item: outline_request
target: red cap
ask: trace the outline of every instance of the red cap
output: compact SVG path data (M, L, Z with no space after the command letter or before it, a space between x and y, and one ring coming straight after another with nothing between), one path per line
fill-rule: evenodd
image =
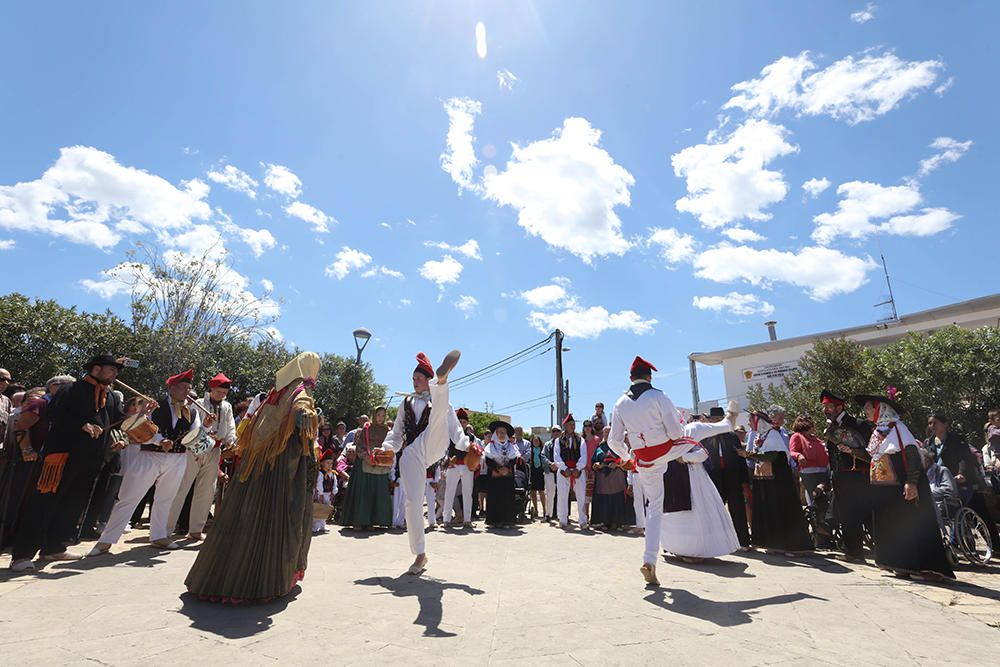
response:
M429 378L434 377L434 370L427 356L423 352L419 352L416 357L418 363L414 371L422 374Z
M337 458L335 452L331 449L327 449L323 451L323 452L320 458L321 462L325 460L333 459Z
M562 425L565 426L568 422L572 422L575 423L575 419L571 413L568 413L564 419L563 418Z
M193 383L194 373L193 369L188 369L188 370L173 376L167 379L166 384L168 387L181 382Z
M657 371L658 369L651 363L638 356L636 356L631 366L630 371L634 375L638 371L641 375L643 371L647 370Z
M469 415L468 411L464 408L459 408L456 412L456 417L461 420L468 420Z
M229 378L222 373L220 373L215 376L209 380L208 385L209 389L213 388L224 387L229 388L233 382Z

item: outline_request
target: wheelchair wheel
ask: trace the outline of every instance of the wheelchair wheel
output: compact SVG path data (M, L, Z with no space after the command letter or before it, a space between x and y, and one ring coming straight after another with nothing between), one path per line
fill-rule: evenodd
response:
M963 508L959 513L957 518L959 545L966 558L973 563L983 565L988 564L992 557L993 547L988 528L984 520L975 512L968 508Z

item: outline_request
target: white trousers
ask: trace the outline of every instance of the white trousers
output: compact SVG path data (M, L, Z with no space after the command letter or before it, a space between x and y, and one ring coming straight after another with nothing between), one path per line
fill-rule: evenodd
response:
M463 463L459 463L446 471L443 520L446 525L453 520L455 498L460 485L462 492L463 519L465 523L472 523L472 501L474 481L474 472Z
M184 474L187 461L185 454L155 452L139 450L130 458L129 467L124 476L117 500L99 542L113 545L118 541L135 509L150 488L155 484L156 488L150 516L150 542L168 539L168 516Z
M640 528L645 528L645 515L646 511L645 506L645 496L642 489L642 485L639 481L637 473L633 473L632 479L633 499L634 509L636 517L636 526Z
M406 525L411 551L414 555L424 554L426 549L423 518L423 510L426 482L426 467L443 457L449 444L448 429L448 413L451 409L449 402L447 383L439 386L433 379L429 385L432 408L427 427L401 454L399 464L401 485L405 494L405 507Z
M194 488L189 517L188 533L202 533L214 498L218 476L221 453L221 449L217 447L196 456L189 451L186 455L187 462L184 475L171 508L167 523L169 530L174 531L188 492L193 484Z
M558 518L560 525L567 526L569 511L570 479L557 471L556 476L558 501L557 506ZM587 475L586 471L581 469L580 474L573 482L573 489L575 493L579 524L582 528L588 524L586 511L586 483Z
M405 524L405 492L400 484L394 489L393 496L393 511L392 526L395 528L403 527Z
M554 510L556 491L556 473L546 472L544 475L544 491L545 495L544 508L544 513L546 517L550 518L554 516Z
M427 515L428 525L433 528L436 524L437 505L436 498L437 490L432 485L432 480L428 479L425 484L425 499L427 510Z

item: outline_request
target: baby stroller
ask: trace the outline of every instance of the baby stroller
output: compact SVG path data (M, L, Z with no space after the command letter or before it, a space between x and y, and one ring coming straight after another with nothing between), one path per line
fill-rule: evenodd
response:
M528 468L524 463L520 463L514 466L514 497L515 519L518 524L528 523L527 509L529 498L529 479Z

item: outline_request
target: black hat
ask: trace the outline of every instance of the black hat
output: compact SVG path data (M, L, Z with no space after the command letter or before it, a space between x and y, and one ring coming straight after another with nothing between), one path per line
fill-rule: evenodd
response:
M90 370L95 366L113 365L121 369L125 366L114 355L108 354L93 356L87 363L85 368L88 372Z
M724 409L720 406L714 406L716 407L711 407L708 416L711 417L724 417L725 413Z
M868 402L880 402L890 406L894 410L901 416L907 413L907 409L894 400L884 396L869 394L858 394L853 397L855 402L862 407Z
M512 436L514 432L513 428L508 422L501 420L495 420L489 424L489 428L490 432L495 432L497 428L502 427L506 430L508 437Z

